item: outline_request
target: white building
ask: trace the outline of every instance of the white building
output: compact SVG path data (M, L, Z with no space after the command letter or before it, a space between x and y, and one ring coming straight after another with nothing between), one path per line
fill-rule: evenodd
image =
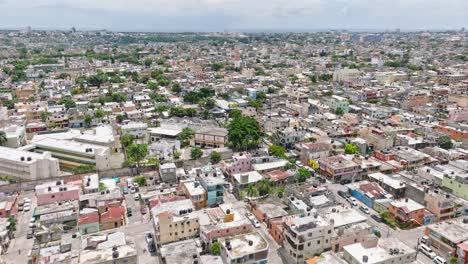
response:
M342 81L355 81L359 78L360 74L361 74L359 70L355 69L350 69L347 68L343 69L339 69L334 72L333 77L333 81L337 82Z
M334 221L330 221L330 223L317 214L311 213L305 213L304 216L287 216L284 222L284 237L283 246L295 263L303 263L308 258L321 253L326 250L331 248L331 242L333 237Z
M121 126L121 133L122 135L127 134L129 134L135 137L136 142L140 144L144 144L148 143L148 126L146 123L138 122L131 122L129 123Z
M0 147L0 175L5 175L24 180L30 180L45 179L59 176L60 172L59 167L59 161L55 158L52 157L50 152L38 153L34 153L26 151L4 147Z
M413 263L416 259L416 251L396 238L388 238L386 239L380 239L377 244L373 243L358 243L349 245L344 247L344 254L343 258L350 264L400 264Z

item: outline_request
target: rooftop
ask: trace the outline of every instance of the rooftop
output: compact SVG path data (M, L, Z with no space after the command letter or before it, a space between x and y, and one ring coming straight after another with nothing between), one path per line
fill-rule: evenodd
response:
M463 223L463 219L459 218L457 219L447 220L447 221L434 224L427 227L445 238L454 243L460 243L464 241L468 240L468 224Z
M399 258L410 255L414 254L413 260L417 259L416 258L416 251L412 248L403 243L396 238L389 238L385 239L379 239L377 247L364 247L361 243L357 243L349 245L344 247L345 252L351 255L360 263L366 263L370 264L377 263L382 263L387 260ZM362 261L366 255L368 261ZM394 253L396 248L397 254ZM392 253L390 253L390 249L392 249Z
M268 248L268 242L257 232L252 232L250 233L244 234L228 237L221 238L220 241L224 248L226 245L226 240L228 240L231 246L231 250L227 250L227 254L229 255L230 259L235 259L262 251L267 250ZM248 244L251 243L251 245Z

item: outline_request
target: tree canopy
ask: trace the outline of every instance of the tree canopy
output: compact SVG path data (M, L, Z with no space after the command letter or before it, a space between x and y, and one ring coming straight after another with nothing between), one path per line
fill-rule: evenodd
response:
M282 146L274 145L270 145L268 149L268 153L273 156L279 157L283 157L285 154L285 150Z
M347 154L359 154L359 152L356 145L354 144L346 144L344 150L346 155Z
M256 119L244 115L240 115L235 117L228 125L228 140L231 146L237 149L245 149L257 147L261 141L261 129L259 124Z
M450 149L454 146L453 145L452 141L450 137L446 135L442 135L444 136L440 136L437 140L437 143L441 148L446 149Z

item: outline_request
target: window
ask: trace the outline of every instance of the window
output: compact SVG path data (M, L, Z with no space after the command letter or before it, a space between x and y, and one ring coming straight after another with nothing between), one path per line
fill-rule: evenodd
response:
M328 239L327 238L325 242L328 243Z
M331 234L331 230L328 230L328 234Z
M318 239L317 244L320 244L320 240L319 241Z
M55 198L55 195L52 195L51 198Z
M170 223L169 228L172 228L172 225Z

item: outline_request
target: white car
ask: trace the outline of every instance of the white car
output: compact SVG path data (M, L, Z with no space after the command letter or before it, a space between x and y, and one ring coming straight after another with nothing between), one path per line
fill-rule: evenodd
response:
M439 264L447 264L447 261L443 258L439 256L436 256L433 260L434 263Z
M351 197L348 199L350 203L354 206L357 206L358 204L355 198L353 197Z
M140 199L139 193L138 195L137 192L134 196L134 200L137 201L141 200Z
M259 224L258 220L255 219L251 221L253 226L256 228L260 228L260 222Z
M28 227L32 229L36 228L36 224L34 223L30 223Z
M32 201L28 198L24 198L24 203L29 203Z
M33 216L30 220L30 223L34 223L36 220Z
M23 209L24 212L28 212L30 209L30 205L29 204L25 204L24 208Z
M422 244L420 244L419 249L421 252L431 259L437 258L436 257L437 255L435 254L429 246Z

